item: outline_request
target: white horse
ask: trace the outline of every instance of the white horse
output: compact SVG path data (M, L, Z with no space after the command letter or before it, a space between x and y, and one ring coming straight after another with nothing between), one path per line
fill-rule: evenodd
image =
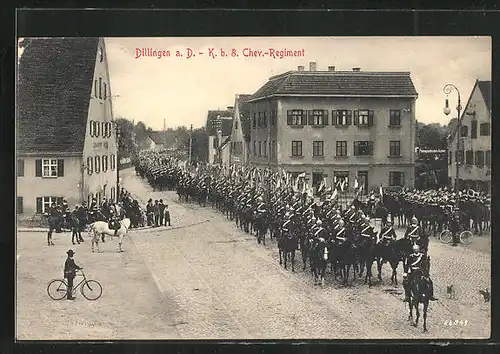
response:
M99 241L100 237L104 238L106 234L110 236L115 236L115 229L110 229L108 223L104 221L97 221L89 225L89 234L92 240L92 252L94 252L94 243L99 253ZM126 218L120 221L121 228L117 231L116 236L119 238L118 243L118 252L123 252L122 247L123 239L127 232L130 227L131 222L130 219Z

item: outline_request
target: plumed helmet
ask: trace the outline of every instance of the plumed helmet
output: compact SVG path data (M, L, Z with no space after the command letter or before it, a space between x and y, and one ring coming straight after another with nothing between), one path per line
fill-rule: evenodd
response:
M340 220L339 223L340 226L344 226L344 224L345 224L343 220Z
M414 215L411 220L412 223L417 223L418 221L418 220Z
M355 210L356 209L354 205L352 205L351 208L351 210Z
M369 216L365 216L364 219L365 221L369 223L370 221L370 217Z
M285 218L288 218L292 215L288 212L285 213Z
M412 249L414 250L412 251L416 253L420 251L420 246L415 244L416 245L413 245Z
M313 216L312 219L313 222L316 222L317 218L316 220L316 217Z
M316 224L318 225L322 225L322 221L319 219L317 219Z

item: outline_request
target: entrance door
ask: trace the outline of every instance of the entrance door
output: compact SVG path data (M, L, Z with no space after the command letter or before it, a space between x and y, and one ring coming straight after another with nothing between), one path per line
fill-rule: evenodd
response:
M361 193L362 195L366 195L368 192L368 171L358 171L358 180L359 186L363 186L363 189Z

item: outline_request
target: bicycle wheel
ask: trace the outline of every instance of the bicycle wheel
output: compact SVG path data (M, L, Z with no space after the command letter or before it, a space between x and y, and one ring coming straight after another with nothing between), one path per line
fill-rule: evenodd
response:
M468 245L472 242L473 234L469 231L463 231L460 235L460 240L463 244Z
M65 281L59 279L55 279L48 283L47 292L50 298L54 300L60 300L67 296L67 285Z
M439 238L439 240L443 243L447 244L451 242L452 240L452 233L448 230L444 230L440 233Z
M82 284L81 289L81 293L86 299L91 300L97 300L102 294L102 287L99 282L98 282L94 280L88 280Z

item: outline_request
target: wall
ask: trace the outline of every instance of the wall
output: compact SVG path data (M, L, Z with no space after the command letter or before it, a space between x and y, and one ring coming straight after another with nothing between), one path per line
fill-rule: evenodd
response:
M24 159L24 176L17 178L17 197L23 197L23 214L19 217L24 218L31 218L36 212L36 197L61 197L65 198L71 207L80 202L80 186L82 181L81 176L81 157L77 156L68 157L53 155L45 155L44 158L64 159L64 176L55 178L45 177L36 177L36 164L34 160L43 158L39 156L25 156L19 155L18 159Z
M100 137L91 137L90 132L91 120L101 123L108 123L112 122L112 92L110 87L109 72L107 66L107 60L104 40L99 40L99 46L103 48L103 59L101 63L98 50L96 57L96 66L94 75L94 79L99 85L99 78L102 78L102 89L104 92L104 83L106 83L107 90L106 99L100 98L96 94L94 85L92 88L91 99L89 105L88 118L83 155L83 162L85 166L84 175L84 187L82 191L82 196L83 200L88 200L88 195L100 192L102 196L111 197L111 187L116 188L117 162L114 169L111 168L111 157L113 154L116 161L117 147L115 129L113 123L111 126L112 132L110 137L102 137L102 127ZM104 172L101 166L101 171L96 174L95 169L90 175L87 164L87 157L95 158L97 155L101 156L108 155L108 169Z
M350 171L351 182L357 171L368 171L369 188L378 188L381 182L386 187L389 182L389 170L404 172L407 186L413 187L414 182L415 110L414 98L326 98L294 97L292 98L280 98L276 105L277 109L277 127L268 127L267 136L265 129L252 130L252 141L276 139L278 143L277 163L292 171L308 172L308 179L312 179L312 172L322 172L328 174L327 183L331 185L334 171ZM332 113L333 109L344 109L349 110L368 109L374 111L374 127L361 127L353 125L346 127L336 127L332 125ZM328 110L328 125L324 127L314 127L307 125L300 128L291 127L287 125L287 110L300 109L306 110L319 109ZM374 149L373 156L354 156L353 142L363 140L374 141ZM397 128L389 128L389 110L401 110L401 126ZM389 142L392 140L400 141L401 151L401 158L389 158ZM312 157L312 151L313 140L324 140L324 157ZM291 157L291 145L293 140L302 141L303 157ZM336 141L347 141L347 157L336 157ZM272 107L272 103L256 102L251 104L251 117L257 111ZM261 166L265 165L265 159L252 156L252 162ZM253 153L253 141L250 146Z
M486 171L491 170L486 167L479 167L475 166L475 151L480 150L484 151L491 150L491 115L485 103L481 92L477 85L471 94L470 99L463 112L462 117L462 125L468 127L468 133L467 137L462 138L464 143L464 151L470 150L474 150L474 166L468 166L464 164L459 167L459 180L491 181L491 175ZM448 165L448 175L451 179L452 186L454 186L456 175L455 155L456 153L457 134L453 138L449 143L448 150L452 152L452 163ZM474 116L466 113L476 112L475 118L478 122L477 129L477 139L471 139L471 122ZM480 127L481 123L490 123L490 136L480 136ZM450 108L452 108L452 113L455 105L450 99Z

